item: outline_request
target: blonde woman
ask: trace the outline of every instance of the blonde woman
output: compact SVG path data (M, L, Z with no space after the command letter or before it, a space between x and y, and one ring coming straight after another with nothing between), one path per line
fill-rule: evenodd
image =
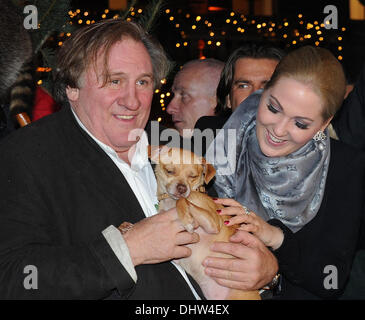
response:
M215 187L220 199L215 201L227 206L218 213L232 215L227 224L241 223L241 229L254 234L266 245L272 249L279 263L279 271L282 277L281 292L277 298L297 299L333 298L340 295L348 277L357 241L362 211L362 198L365 160L364 155L344 144L329 139L326 128L342 103L345 92L345 78L341 65L327 49L306 46L292 52L282 59L264 90L253 94L240 105L223 129L236 129L236 143L237 153L230 157L228 150L232 146L222 133L218 135L215 144L216 150L224 150L224 155L228 155L228 167L216 163L217 173ZM207 258L206 272L219 282L235 288L243 278L238 266L244 259L238 252L236 262ZM207 153L208 159L214 149L212 145ZM218 251L227 251L222 243ZM328 279L329 272L334 272L332 279Z

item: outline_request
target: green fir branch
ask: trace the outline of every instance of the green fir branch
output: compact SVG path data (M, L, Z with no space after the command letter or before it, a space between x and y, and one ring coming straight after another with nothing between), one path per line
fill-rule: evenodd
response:
M121 19L126 20L131 11L132 8L134 8L137 2L137 0L132 0L131 2L130 0L129 6L127 10L123 12L121 12Z
M144 13L139 20L139 22L147 32L150 32L155 21L161 12L161 10L163 6L165 1L163 0L154 0L149 2L148 6L145 8Z
M43 19L46 19L48 15L49 14L56 3L57 0L53 0L53 1L45 13L41 19L40 18L39 24L43 24L41 23L45 20Z

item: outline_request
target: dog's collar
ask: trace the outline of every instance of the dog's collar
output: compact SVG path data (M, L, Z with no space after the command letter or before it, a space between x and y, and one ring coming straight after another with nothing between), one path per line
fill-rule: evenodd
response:
M158 201L164 200L165 199L170 198L169 194L165 193L158 196Z
M164 200L165 199L170 198L170 195L167 193L165 193L158 196L158 201ZM200 193L205 193L206 191L205 192L205 188L204 186L200 186L197 191L202 192Z
M202 193L206 193L205 187L204 186L200 186L198 189L198 191Z

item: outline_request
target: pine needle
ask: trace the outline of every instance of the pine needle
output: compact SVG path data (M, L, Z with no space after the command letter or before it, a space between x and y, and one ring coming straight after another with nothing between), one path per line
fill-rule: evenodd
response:
M125 11L121 17L122 20L126 20L132 8L134 8L137 2L137 0L132 0L129 5L128 9Z
M164 0L152 0L154 1L150 1L150 2L146 8L145 8L143 16L139 19L139 22L144 28L147 32L150 32L154 22L161 12L161 8L162 8L164 4Z

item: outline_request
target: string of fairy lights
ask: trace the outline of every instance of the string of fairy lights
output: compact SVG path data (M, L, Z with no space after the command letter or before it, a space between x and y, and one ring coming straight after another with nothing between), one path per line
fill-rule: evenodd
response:
M254 31L260 36L267 38L282 38L286 43L286 48L300 44L310 44L318 46L322 43L325 43L325 35L333 37L333 31L326 29L323 22L315 21L304 21L303 14L298 14L294 21L290 21L286 18L275 21L271 18L267 18L263 17L254 19L250 19L242 14L238 14L234 12L228 13L225 19L226 26L216 26L210 21L199 15L193 16L188 13L185 14L179 9L174 16L170 9L166 9L165 14L169 15L169 21L172 22L174 27L180 30L181 40L176 43L176 47L180 48L189 44L187 40L192 32L200 31L204 37L205 30L207 40L205 41L206 45L219 47L223 44L225 35L234 31L241 35ZM346 27L336 30L338 44L337 49L338 53L337 58L340 60L344 59L341 53L343 48L341 44ZM188 22L183 24L179 22L185 18Z
M193 14L180 9L175 10L167 8L163 12L161 18L165 18L179 36L175 44L176 50L190 50L192 45L199 49L199 58L204 59L204 51L213 51L224 46L226 41L233 37L243 41L250 36L283 44L287 48L294 48L300 45L331 46L332 51L341 62L343 58L343 44L346 31L346 27L340 27L336 29L326 29L323 21L306 19L300 12L295 17L287 18L263 17L249 17L233 11L221 13L218 20L214 15L206 16ZM101 19L116 18L120 17L119 13L106 9L98 13L78 9L68 12L70 19L69 23L75 26L79 26L92 24ZM166 86L167 81L163 78L161 89L155 89L156 98L159 102L161 114L156 120L161 121L167 105L167 100L172 98L172 94ZM131 8L127 17L127 21L137 20L143 13L143 8ZM58 46L62 46L63 43L72 33L60 33L57 38ZM38 68L38 71L49 72L51 68Z

